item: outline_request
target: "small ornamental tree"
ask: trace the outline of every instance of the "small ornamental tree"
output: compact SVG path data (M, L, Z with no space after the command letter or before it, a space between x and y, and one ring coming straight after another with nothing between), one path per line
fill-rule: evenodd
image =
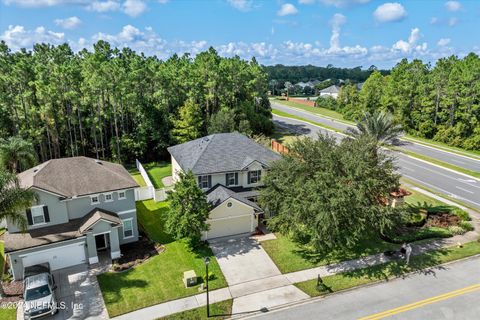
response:
M179 173L180 179L175 185L175 190L168 193L168 200L170 203L170 211L166 221L166 230L176 239L188 238L191 246L195 246L200 240L203 231L208 231L208 224L206 223L210 210L210 206L207 201L205 193L198 187L196 179L192 172L184 173Z

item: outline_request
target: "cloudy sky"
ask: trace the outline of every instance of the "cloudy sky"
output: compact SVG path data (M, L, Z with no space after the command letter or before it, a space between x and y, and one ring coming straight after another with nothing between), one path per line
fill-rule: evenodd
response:
M480 1L413 0L409 1L345 0L274 0L266 1L244 0L0 0L0 39L6 42L12 50L31 47L35 42L48 42L54 44L68 42L74 50L89 48L99 39L103 39L118 47L128 46L138 51L164 58L172 54L189 52L193 55L212 46L223 56L237 55L248 59L254 56L262 63L268 65L280 63L289 65L312 64L321 66L332 64L336 66L391 67L401 58L420 58L426 61L434 61L440 57L455 54L462 56L472 51L480 53L480 39L476 33L480 30Z

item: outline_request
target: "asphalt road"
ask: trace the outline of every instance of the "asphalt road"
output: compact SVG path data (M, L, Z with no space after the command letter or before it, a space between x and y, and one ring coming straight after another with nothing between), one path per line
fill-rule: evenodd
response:
M430 147L420 144L413 143L403 139L398 147L409 151L440 160L447 163L470 170L480 172L480 159L475 159L465 156L463 156ZM300 109L293 108L283 105L277 103L271 102L272 108L313 121L344 131L350 126L347 124L329 118L325 118Z
M473 258L444 266L434 268L399 279L381 283L330 296L326 298L282 309L274 310L254 318L263 320L300 319L326 319L345 320L356 319L360 320L395 319L410 320L429 319L442 320L446 319L457 320L467 320L479 319L480 311L480 258Z
M456 199L460 200L473 207L480 209L480 181L441 167L413 158L396 151L395 155L399 171L404 177ZM272 115L276 125L283 126L296 133L312 137L316 137L319 132L330 134L341 140L343 136L335 132L298 120Z

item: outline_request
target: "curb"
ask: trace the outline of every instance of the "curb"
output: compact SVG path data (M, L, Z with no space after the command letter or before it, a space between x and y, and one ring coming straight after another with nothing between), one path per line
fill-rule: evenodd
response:
M342 290L316 297L312 297L308 299L302 301L285 304L279 306L273 307L266 312L266 314L277 312L286 309L292 308L298 306L305 305L327 299L330 297L334 297L338 295L347 293L356 290L373 286L383 283L397 281L407 276L409 276L419 271L453 264L475 259L480 257L480 254L476 254L471 256L451 261L445 263L432 266L427 268L414 271L398 276L390 277L385 280L380 280L365 284ZM265 313L258 311L256 312L244 317L240 316L236 317L232 317L232 319L248 319Z

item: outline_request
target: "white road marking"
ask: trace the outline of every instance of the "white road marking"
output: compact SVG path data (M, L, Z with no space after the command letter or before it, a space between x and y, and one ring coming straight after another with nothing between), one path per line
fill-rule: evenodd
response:
M475 193L469 190L467 190L458 186L456 186L454 187L463 191L467 192L471 194L473 194Z

